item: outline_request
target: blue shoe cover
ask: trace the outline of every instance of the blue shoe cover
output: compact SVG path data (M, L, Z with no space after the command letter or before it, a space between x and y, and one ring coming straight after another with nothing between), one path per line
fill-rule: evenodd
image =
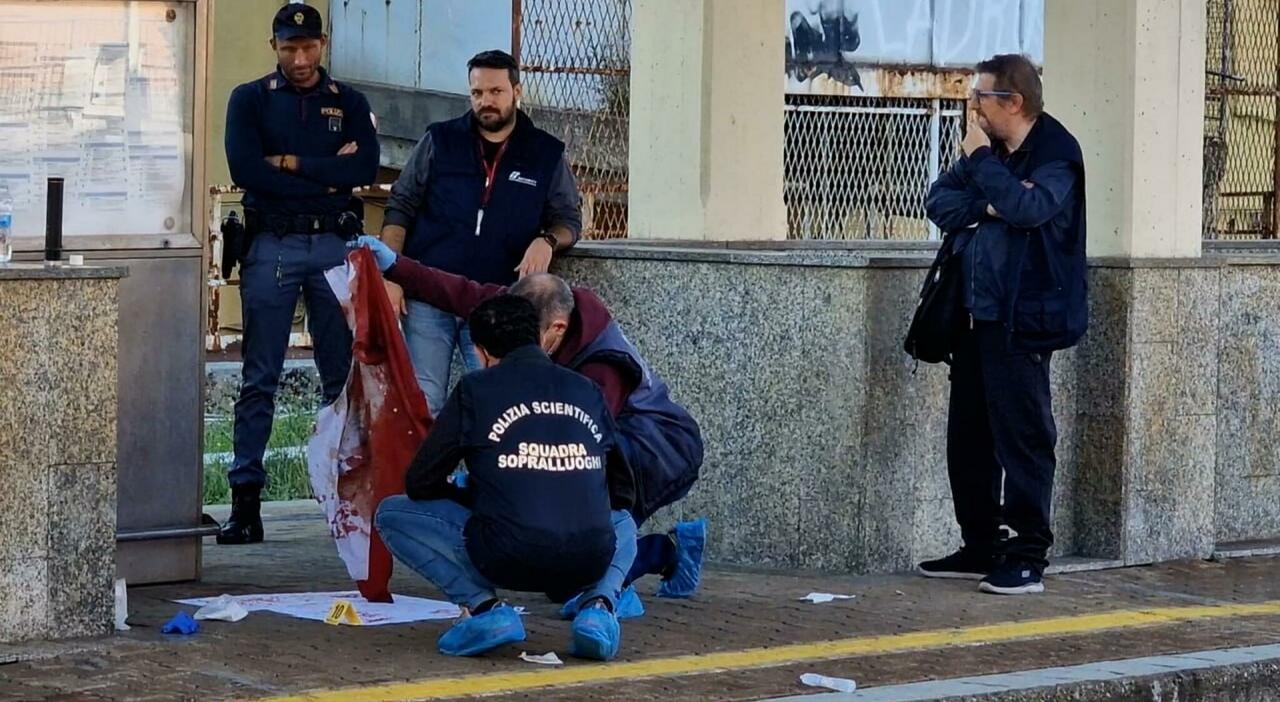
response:
M620 647L620 627L617 617L603 605L595 604L580 611L573 621L572 628L571 654L577 657L594 660L607 661L616 657Z
M511 606L499 605L486 612L460 620L456 623L439 638L438 645L440 653L453 656L475 656L508 643L525 641L526 633L520 616Z
M677 561L675 572L661 583L657 593L659 597L672 598L689 598L697 591L700 581L707 530L707 523L705 517L696 520L677 524L672 531L676 539Z
M644 606L634 586L633 584L622 591L617 603L617 619L622 620L642 617L645 612ZM575 596L565 603L558 612L561 619L568 620L575 618L582 603L582 599L587 594L583 592Z

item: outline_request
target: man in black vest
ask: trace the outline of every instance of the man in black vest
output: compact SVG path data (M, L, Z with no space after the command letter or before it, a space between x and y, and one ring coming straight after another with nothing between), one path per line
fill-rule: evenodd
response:
M233 512L216 537L219 544L257 543L263 539L259 497L267 478L262 459L272 427L275 397L299 294L305 301L326 403L335 400L343 388L350 368L352 338L341 308L323 273L345 261L345 241L361 230L362 213L352 206L351 189L374 182L379 164L379 146L368 103L363 94L330 78L320 64L327 42L319 12L309 5L289 3L279 9L274 19L271 45L277 56L276 71L234 89L227 107L225 150L232 180L246 191L243 201L251 242L240 266L240 290L243 313L243 382L235 408L234 461L228 475L233 495Z
M406 475L406 495L389 497L379 506L375 523L385 544L396 557L442 589L450 600L464 608L464 617L439 638L439 650L446 655L474 655L526 638L520 615L496 596L494 589L541 592L560 598L585 590L581 607L573 619L571 653L580 657L607 661L617 655L621 637L616 611L624 580L636 553L636 527L629 511L635 498L634 478L617 441L615 425L599 391L589 379L555 364L539 346L539 316L530 301L506 293L485 301L471 314L469 324L484 370L463 376L452 393ZM461 491L448 479L461 459L468 467L467 489Z
M947 445L948 472L963 545L956 554L919 564L925 576L981 579L980 590L1000 594L1043 592L1042 578L1052 540L1050 512L1055 464L1056 430L1051 406L1049 365L1052 352L1075 345L1087 328L1084 167L1079 144L1060 122L1043 112L1042 85L1035 66L1022 55L1001 55L978 64L962 158L933 185L927 200L928 217L948 234L948 243L960 256L964 303L969 313L968 328L953 351ZM1002 523L1015 533L1008 541L1000 539Z
M526 274L545 272L554 253L572 247L581 233L580 199L562 142L540 129L518 107L522 92L517 63L511 55L496 50L479 53L468 62L471 110L460 117L430 125L393 186L380 238L392 249L422 263L484 283L508 285ZM394 306L405 314L404 333L415 371L432 413L437 413L445 400L454 350L459 348L468 371L479 366L463 319L420 301L406 300L397 284L387 282L387 290Z

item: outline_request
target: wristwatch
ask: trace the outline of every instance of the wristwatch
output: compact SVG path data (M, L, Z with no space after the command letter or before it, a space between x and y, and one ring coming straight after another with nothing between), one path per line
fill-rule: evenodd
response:
M539 237L549 244L553 252L557 251L558 241L555 235L550 232L546 232Z

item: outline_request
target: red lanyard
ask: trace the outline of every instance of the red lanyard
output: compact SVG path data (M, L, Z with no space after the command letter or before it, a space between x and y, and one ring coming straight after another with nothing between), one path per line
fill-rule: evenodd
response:
M477 141L479 156L486 175L484 188L477 215L474 236L480 236L485 209L491 197L495 183L497 170L509 143L509 139L503 142L499 147L492 163L486 161L484 155L484 145L480 137Z
M483 144L478 142L479 155L486 174L485 185L480 205L481 209L485 208L490 200L495 183L495 177L501 161L509 144L509 138L499 146L492 163L487 162L484 157L484 151Z

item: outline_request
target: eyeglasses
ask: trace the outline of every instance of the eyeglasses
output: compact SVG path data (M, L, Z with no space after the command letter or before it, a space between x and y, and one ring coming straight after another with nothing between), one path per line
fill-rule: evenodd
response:
M1009 91L990 91L980 90L975 88L970 91L970 97L975 100L984 97L1008 97L1021 94L1020 93Z

